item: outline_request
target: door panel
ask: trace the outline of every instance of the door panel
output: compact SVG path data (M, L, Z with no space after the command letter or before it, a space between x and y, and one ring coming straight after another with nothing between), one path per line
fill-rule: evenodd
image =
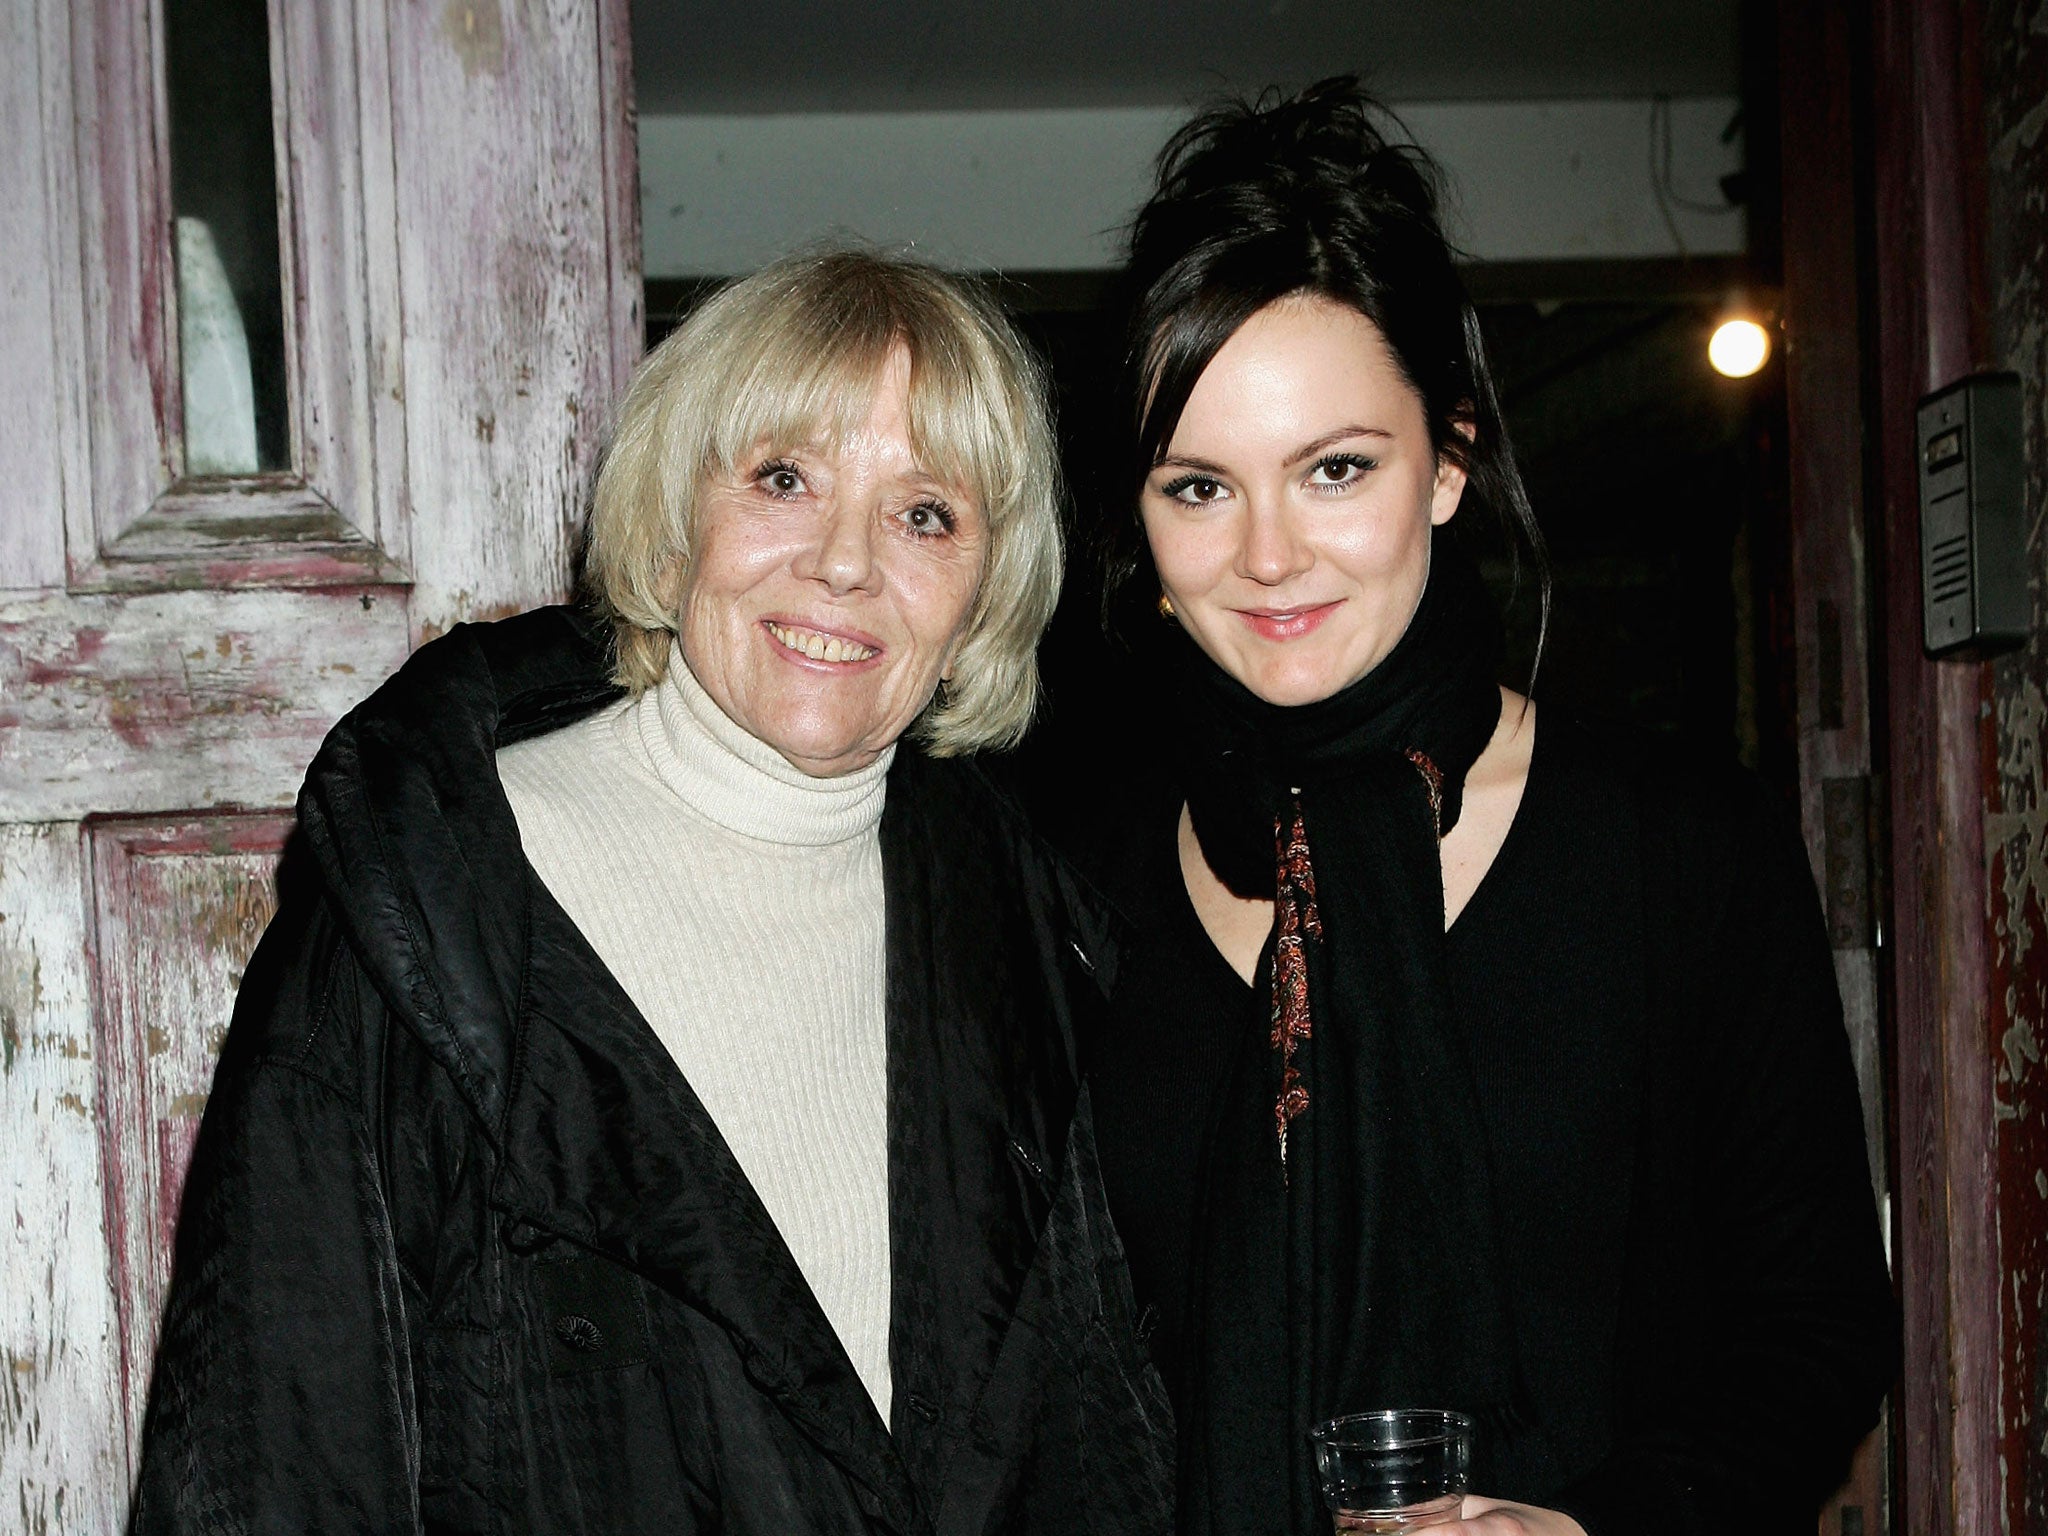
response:
M169 1279L179 1194L241 975L275 905L274 868L293 821L274 813L192 819L96 822L84 830L93 905L97 1112L125 1424L131 1440L139 1434L162 1302Z
M0 14L0 204L18 212L0 232L0 631L0 1154L11 1174L0 1214L0 1529L105 1533L122 1527L184 1171L239 977L274 902L274 867L305 766L332 723L401 663L412 645L457 623L559 600L605 421L637 357L641 318L626 0L268 1L266 16L291 448L286 469L236 477L187 477L165 90L164 0L6 0Z
M197 591L129 595L79 594L58 590L0 595L0 821L46 820L220 806L289 804L326 728L402 662L408 645L407 597L403 587L341 592Z
M232 479L186 476L179 324L166 82L165 18L159 0L84 0L69 8L44 2L50 21L68 9L72 98L93 108L76 114L75 131L48 144L56 188L76 188L76 205L55 210L75 224L88 267L78 306L57 311L84 386L79 494L70 496L67 547L73 588L149 589L164 586L226 586L220 563L236 564L235 583L302 587L404 579L407 547L402 450L404 407L391 145L387 89L389 38L372 6L271 4L268 44L274 101L276 184L291 446L287 470Z
M429 638L466 619L495 617L531 605L531 593L559 583L568 564L606 418L640 346L639 218L624 4L580 0L453 0L448 5L398 7L415 46L392 49L391 111L400 140L433 147L404 165L396 193L405 312L435 321L406 327L403 366L409 397L436 401L437 410L407 416L415 635Z

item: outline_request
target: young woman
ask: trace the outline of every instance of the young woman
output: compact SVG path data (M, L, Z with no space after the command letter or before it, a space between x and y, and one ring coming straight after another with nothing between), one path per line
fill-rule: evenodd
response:
M1354 82L1338 79L1276 104L1207 112L1174 138L1132 239L1128 515L1112 509L1120 572L1161 614L1151 695L1168 701L1166 783L1138 795L1093 855L1100 880L1136 922L1091 1074L1110 1198L1179 1420L1181 1528L1196 1533L1324 1532L1307 1432L1323 1417L1380 1407L1458 1407L1479 1418L1476 1490L1457 1528L1473 1533L1806 1531L1892 1379L1894 1314L1827 940L1797 834L1757 784L1735 769L1591 731L1500 686L1500 622L1452 527L1491 514L1542 560L1469 305L1438 222L1430 168L1413 148L1388 141Z

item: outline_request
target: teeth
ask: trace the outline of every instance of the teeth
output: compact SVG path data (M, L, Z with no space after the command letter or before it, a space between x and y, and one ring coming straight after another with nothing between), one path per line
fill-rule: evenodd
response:
M770 622L766 625L778 642L810 659L831 662L862 661L874 655L873 649L848 640Z

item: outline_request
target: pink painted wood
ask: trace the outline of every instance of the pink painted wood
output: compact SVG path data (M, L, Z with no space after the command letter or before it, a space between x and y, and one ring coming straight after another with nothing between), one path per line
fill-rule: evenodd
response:
M74 10L76 90L99 109L79 116L71 165L55 185L76 188L86 248L104 242L109 258L77 310L64 312L93 408L85 422L89 473L68 508L71 587L111 591L216 583L213 567L230 548L245 562L238 585L314 586L404 579L408 542L404 479L404 399L396 240L392 218L387 36L376 7L271 5L285 302L291 319L287 363L294 460L291 472L236 481L183 479L181 382L176 361L177 301L171 234L159 8L131 0L97 0Z
M1989 668L1973 661L1927 661L1919 644L1918 469L1911 432L1916 398L1989 363L1982 239L1984 166L1975 7L1886 0L1872 9L1870 50L1875 221L1876 454L1890 799L1892 916L1891 995L1896 1060L1898 1248L1905 1344L1900 1529L1935 1536L1997 1531L2003 1527L1996 1433L2005 1322L1996 1230L1990 916L1985 879L1985 817L1996 757Z
M119 1345L119 1387L128 1442L139 1438L184 1175L242 972L275 907L274 869L293 821L284 815L261 814L185 820L97 822L86 833L93 895L96 1098L112 1290Z
M30 821L230 805L288 805L311 755L332 723L402 662L407 651L403 592L383 589L349 593L198 590L125 596L46 593L0 599L0 821Z
M0 239L0 734L0 1152L12 1174L0 1216L0 1528L35 1533L120 1530L184 1155L242 963L268 912L269 868L305 763L332 722L403 659L409 645L454 623L559 598L604 422L640 347L637 201L625 0L270 0L295 461L291 473L239 482L181 480L158 0L19 0L0 14L0 205L11 211Z

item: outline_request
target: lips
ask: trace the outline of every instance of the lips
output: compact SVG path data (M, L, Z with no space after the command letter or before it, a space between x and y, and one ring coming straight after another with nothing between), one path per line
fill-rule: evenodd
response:
M1262 638L1272 640L1288 640L1302 637L1316 630L1341 605L1339 601L1281 609L1240 609L1234 610L1252 631Z
M867 661L879 654L879 647L845 635L772 620L763 620L764 627L775 641L790 652L814 662L848 664Z

